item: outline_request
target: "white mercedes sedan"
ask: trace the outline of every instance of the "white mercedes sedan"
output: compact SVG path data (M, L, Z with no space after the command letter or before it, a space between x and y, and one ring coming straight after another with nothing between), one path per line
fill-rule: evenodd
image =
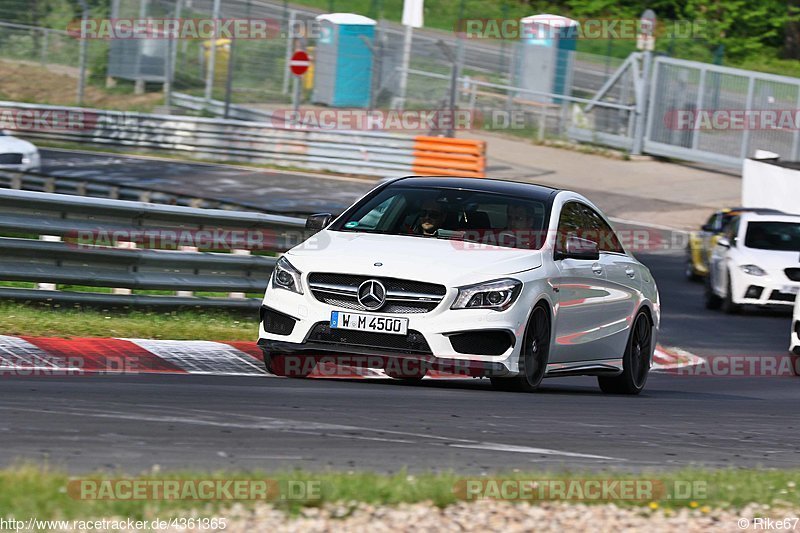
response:
M709 274L706 280L706 307L713 309L721 308L728 313L738 312L743 305L778 307L792 307L800 291L800 216L784 214L764 214L746 213L734 220L725 235L718 240L709 260Z
M259 338L268 372L291 377L307 377L320 363L383 369L390 377L414 381L435 374L487 377L500 390L533 391L544 377L576 375L596 376L603 392L637 394L646 386L661 317L657 286L649 270L626 251L599 208L575 192L528 184L486 179L442 177L406 177L382 183L334 220L329 214L311 215L306 228L320 231L282 256L277 262L263 300Z

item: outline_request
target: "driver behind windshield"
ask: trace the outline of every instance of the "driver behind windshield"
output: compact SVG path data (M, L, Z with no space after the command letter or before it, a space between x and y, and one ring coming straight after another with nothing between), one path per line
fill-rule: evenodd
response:
M441 228L445 220L447 214L443 207L439 203L431 199L423 202L420 209L419 220L414 232L423 236L435 236L437 231Z
M511 231L530 231L533 229L534 225L535 216L531 207L519 204L509 204L507 208L507 229Z

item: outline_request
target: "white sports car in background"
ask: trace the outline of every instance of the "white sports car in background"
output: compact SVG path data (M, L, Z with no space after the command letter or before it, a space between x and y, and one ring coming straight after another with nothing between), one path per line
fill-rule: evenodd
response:
M276 264L263 300L259 339L268 372L293 377L307 377L318 361L333 358L344 364L382 368L393 378L419 380L430 370L490 377L493 385L503 390L534 391L545 376L596 375L604 392L638 394L644 387L652 361L660 318L659 297L654 279L647 268L626 252L604 216L591 202L577 193L534 185L486 179L408 177L382 183L332 222L329 214L310 216L306 227L322 231L282 256Z
M709 275L706 281L706 306L710 309L720 308L729 313L738 312L743 304L778 306L793 306L800 290L800 216L788 215L764 215L745 213L732 223L725 236L718 240L709 260Z
M8 130L0 130L0 169L5 169L25 171L38 171L40 168L40 155L36 146L29 142L12 136Z

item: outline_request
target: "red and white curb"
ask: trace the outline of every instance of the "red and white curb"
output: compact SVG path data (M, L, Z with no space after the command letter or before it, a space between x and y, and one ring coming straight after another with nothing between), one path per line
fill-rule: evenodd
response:
M681 348L657 346L654 352L653 361L651 368L652 371L670 371L702 364L706 360Z
M166 373L237 376L272 376L265 371L261 349L253 342L230 342L103 338L62 338L15 336L0 335L0 376ZM703 363L702 358L676 348L664 348L660 346L655 351L653 371L665 371ZM354 368L338 369L318 368L310 377L367 378L387 378L381 370ZM430 377L446 378L455 376L442 374Z

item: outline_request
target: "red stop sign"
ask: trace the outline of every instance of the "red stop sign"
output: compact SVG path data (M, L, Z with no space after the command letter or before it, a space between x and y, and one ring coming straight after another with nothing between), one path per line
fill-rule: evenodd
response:
M301 76L307 71L310 64L309 57L307 53L303 50L297 50L291 57L289 64L290 69L293 74L297 76Z

